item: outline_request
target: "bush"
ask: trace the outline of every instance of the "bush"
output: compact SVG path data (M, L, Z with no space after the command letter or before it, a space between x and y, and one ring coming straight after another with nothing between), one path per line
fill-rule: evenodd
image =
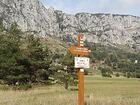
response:
M120 74L118 73L115 74L116 77L120 77Z
M132 74L129 72L127 72L126 75L127 78L131 78Z
M101 67L99 68L101 71L101 73L103 77L111 77L109 78L113 77L110 75L113 74L112 70L108 67Z
M88 70L84 70L84 75L88 75L89 71Z
M140 78L140 73L137 73L136 76L136 78Z

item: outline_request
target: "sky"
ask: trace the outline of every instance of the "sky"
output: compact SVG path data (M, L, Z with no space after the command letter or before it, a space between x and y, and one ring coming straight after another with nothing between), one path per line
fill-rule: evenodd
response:
M53 7L55 9L60 10L66 13L71 14L75 14L81 12L94 13L92 14L97 13L105 13L120 14L131 15L140 16L140 0L40 0L47 8L49 7Z

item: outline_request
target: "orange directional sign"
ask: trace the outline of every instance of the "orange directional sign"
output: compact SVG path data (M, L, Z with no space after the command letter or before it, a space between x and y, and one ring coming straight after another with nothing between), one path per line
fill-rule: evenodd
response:
M88 48L80 47L72 46L67 50L71 51L69 52L74 55L87 56L89 55L90 50L86 49Z

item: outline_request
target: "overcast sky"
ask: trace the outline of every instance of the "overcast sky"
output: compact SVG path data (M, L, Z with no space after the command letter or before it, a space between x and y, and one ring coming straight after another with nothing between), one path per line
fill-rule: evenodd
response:
M47 7L52 7L56 9L64 11L66 13L74 14L80 12L97 13L107 13L122 14L126 14L140 16L140 0L41 0L43 4Z

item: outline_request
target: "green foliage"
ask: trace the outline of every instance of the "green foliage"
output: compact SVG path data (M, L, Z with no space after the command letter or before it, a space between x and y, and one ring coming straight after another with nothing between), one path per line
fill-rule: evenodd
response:
M133 75L129 72L127 72L126 75L127 78L129 78Z
M50 68L51 61L49 57L49 51L47 47L47 46L42 45L42 44L39 38L34 36L35 35L29 35L25 40L22 36L22 32L18 29L18 25L15 23L13 23L10 28L9 32L2 35L0 35L0 79L4 80L6 84L12 85L20 88L29 87L31 87L27 85L31 85L33 83L39 82L43 82L47 81L50 75L53 74L51 69ZM25 46L24 47L24 48L21 47Z
M6 33L6 34L0 36L0 73L1 79L3 79L7 84L11 85L15 85L17 82L22 83L26 83L28 80L29 75L28 75L27 71L24 66L26 65L21 64L21 61L25 59L23 54L20 49L20 41L21 37L19 37L21 32L17 27L16 28L14 24L13 26L12 24L10 33ZM14 29L13 31L11 30Z
M130 77L136 77L138 78L140 74L140 53L138 52L131 52L131 53L124 50L119 49L111 46L106 46L96 43L97 44L93 43L90 43L86 41L85 43L87 48L88 46L90 50L91 48L91 52L90 56L92 63L99 63L100 61L100 65L103 66L107 66L114 72L120 72L125 74L125 76L127 72L129 72L133 75ZM139 62L135 63L136 59ZM106 75L104 72L103 75Z
M17 27L19 27L17 23L15 21L13 24L12 22L10 29L9 28L9 33L16 36L20 36L21 34L21 30Z
M89 71L88 73L88 70L85 70L84 73L84 75L88 75Z
M118 73L115 74L116 77L120 77L120 74Z
M48 81L48 79L51 74L51 70L48 68L50 68L51 60L49 58L49 52L47 46L43 47L39 38L34 36L35 35L30 35L30 37L29 35L26 43L28 44L28 45L26 50L29 52L24 55L28 58L28 60L27 64L28 64L26 67L28 71L30 79L29 78L30 82L45 82L47 79Z
M101 51L93 51L93 56L98 60L104 60L105 56L106 58L106 53Z
M74 56L73 58L68 52L66 55L64 55L60 61L61 65L61 69L59 69L59 71L57 73L58 79L63 83L64 83L65 90L66 89L68 89L69 85L76 85L77 83L77 78L76 71L74 69L74 58L73 60Z
M48 45L43 44L40 38L34 35L29 35L27 34L25 38L23 35L24 33L19 29L17 24L14 22L8 32L0 34L0 79L5 82L4 83L9 85L13 87L13 89L22 89L27 90L25 89L31 88L32 84L37 84L35 83L43 84L62 83L64 84L66 89L68 89L68 86L76 83L76 78L77 80L76 74L73 67L74 63L73 61L73 57L68 53L66 55L62 55L56 54L58 55L52 55L49 50L47 46ZM63 68L66 67L68 68Z
M2 78L8 82L8 84L15 84L16 82L17 81L21 79L21 76L18 75L24 74L24 70L23 66L18 64L18 60L22 58L22 52L21 54L20 49L17 43L16 44L17 40L12 38L13 37L8 37L11 35L7 35L3 36L3 34L0 39L0 74L1 78Z
M0 16L0 32L4 31L3 20Z
M137 77L135 78L140 78L140 72L137 73L137 71L135 75Z
M102 67L98 68L101 70L101 73L103 77L111 77L109 78L113 77L111 76L113 73L109 67Z

